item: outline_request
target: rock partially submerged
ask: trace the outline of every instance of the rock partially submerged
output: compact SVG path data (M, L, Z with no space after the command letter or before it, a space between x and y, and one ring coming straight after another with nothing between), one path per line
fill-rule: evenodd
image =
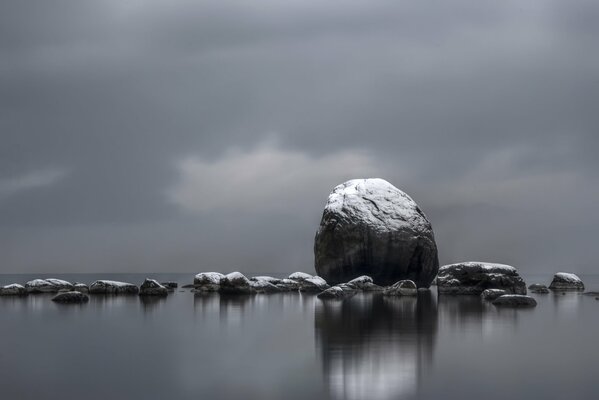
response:
M89 293L89 289L88 285L81 283L75 283L74 282L72 291L77 291L83 293Z
M581 279L576 275L571 273L558 272L554 276L549 288L553 290L584 290L584 285Z
M174 290L174 289L178 288L178 283L173 281L169 281L165 282L161 282L161 285L165 287L170 290Z
M330 287L324 279L318 276L314 276L304 280L299 281L299 291L306 292L320 292L329 288Z
M220 285L221 281L225 278L224 274L217 272L204 272L196 275L194 279L194 286L196 290L205 291L217 291L220 289Z
M250 282L248 278L240 272L233 272L224 276L220 281L219 292L227 294L248 294L252 293L252 287Z
M353 179L335 187L329 196L315 239L314 251L315 255L315 266L317 273L330 283L337 284L365 275L371 276L376 284L389 285L404 279L412 280L420 287L429 287L438 270L438 260L437 249L431 224L416 203L406 194L383 179Z
M1 287L0 288L0 296L24 296L28 294L28 292L26 288L22 285L14 283L15 284L11 284Z
M501 289L506 291L507 293L525 295L527 292L525 283L518 273L516 268L507 265L481 262L463 262L444 266L439 269L437 280L438 293L447 294L470 295L479 295L486 289Z
M383 290L383 295L388 296L417 296L418 292L417 286L413 281L409 280L401 280Z
M251 286L252 292L260 294L265 294L281 292L283 290L271 283L266 280L250 280L250 284Z
M339 285L333 286L323 291L316 296L320 299L338 299L336 300L347 298L352 296L358 291L354 288L353 288L347 284L341 284Z
M155 280L146 278L142 284L139 289L139 296L168 296L168 289Z
M488 301L492 301L503 295L506 295L507 293L505 290L501 289L485 289L481 294L481 298L484 300Z
M376 285L371 277L364 275L347 282L348 284L353 286L358 289L364 291L382 291L383 287Z
M516 295L511 294L507 295L503 295L499 297L492 302L493 305L503 307L503 306L508 307L534 307L538 304L535 299L529 296L523 295Z
M297 281L290 279L283 279L278 283L277 282L276 286L283 291L289 292L292 291L297 291L300 289L301 283Z
M255 276L250 278L250 281L264 281L270 283L274 285L279 284L282 280L282 279L269 276Z
M89 301L89 297L87 294L76 291L68 291L59 293L50 300L60 303L84 303Z
M295 272L291 274L290 274L288 278L289 279L297 281L305 281L305 280L313 278L313 276L307 273L301 272Z
M139 289L136 285L129 283L117 281L107 280L96 280L89 288L89 292L92 294L139 294Z
M64 280L52 278L46 279L35 279L28 282L25 285L26 290L30 293L56 293L62 289L67 289L72 290L73 286L70 282Z

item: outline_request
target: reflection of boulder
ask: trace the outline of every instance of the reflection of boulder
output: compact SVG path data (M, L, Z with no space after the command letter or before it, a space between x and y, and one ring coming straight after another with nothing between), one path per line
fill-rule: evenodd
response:
M316 342L321 351L325 378L329 386L332 398L351 399L395 399L415 392L422 378L422 371L431 363L437 327L437 306L433 293L426 291L418 293L418 297L385 297L379 294L360 293L353 297L341 301L316 303L315 318Z

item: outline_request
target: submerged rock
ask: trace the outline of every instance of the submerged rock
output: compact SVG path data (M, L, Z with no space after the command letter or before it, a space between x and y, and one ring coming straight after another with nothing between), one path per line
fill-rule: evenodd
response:
M317 295L318 298L323 299L342 299L347 298L352 296L356 293L356 289L352 289L346 285L345 288L342 283L341 285L333 286L323 291Z
M204 272L196 275L194 279L194 286L196 290L207 291L217 291L220 289L220 285L221 281L225 278L224 274L216 272Z
M547 287L546 285L542 284L532 284L528 286L528 289L532 290L541 289L546 289Z
M249 279L239 272L233 272L224 276L220 281L220 285L219 290L221 293L234 294L250 294L252 291L252 287Z
M89 301L89 295L85 294L78 291L68 291L59 293L50 300L61 303L83 303Z
M503 295L494 300L492 304L496 306L517 307L534 307L538 304L535 299L529 296L523 295L514 295L511 294L507 295Z
M479 295L486 289L502 289L509 293L523 295L527 293L526 285L514 267L506 265L480 262L463 262L444 266L439 269L439 273L437 279L438 292L446 294L473 295Z
M354 287L363 291L382 291L383 287L376 285L371 277L364 275L347 282L348 284L354 286Z
M167 288L168 289L174 289L178 288L178 283L173 281L168 281L166 282L161 282L161 285Z
M26 290L30 293L55 293L62 289L67 289L72 290L73 286L70 282L59 279L51 278L46 279L35 279L27 282L25 286Z
M555 290L584 290L584 285L581 279L576 275L571 273L558 272L554 276L549 288Z
M153 279L146 279L142 284L139 289L139 296L168 296L168 289Z
M388 296L417 296L418 292L417 286L413 281L409 280L401 280L383 290L383 295Z
M313 278L313 275L308 274L303 272L295 272L290 275L289 275L288 279L294 280L297 281L302 281Z
M89 288L89 292L92 294L139 294L139 289L136 285L129 283L117 281L107 280L96 280Z
M299 290L303 292L320 292L329 288L330 287L324 279L318 276L315 276L301 281L300 282Z
M438 260L437 249L431 224L415 202L406 194L383 179L354 179L346 182L334 188L328 198L315 239L314 251L315 255L315 269L326 281L335 284L348 281L363 275L371 276L376 284L389 285L401 280L411 279L420 287L429 287L438 270Z
M488 301L492 301L501 296L507 294L506 290L500 289L485 289L481 294L481 298L484 300Z
M15 284L11 284L1 287L0 288L0 296L24 296L28 294L28 293L27 289L23 286L19 284L13 283Z
M288 291L286 292L293 291L297 291L301 288L301 283L298 281L290 279L282 279L278 284L277 282L276 286L283 291Z

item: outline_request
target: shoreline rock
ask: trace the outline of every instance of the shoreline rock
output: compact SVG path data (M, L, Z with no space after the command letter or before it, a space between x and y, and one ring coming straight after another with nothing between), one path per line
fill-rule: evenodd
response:
M557 272L554 276L549 288L553 290L584 290L585 288L583 283L581 279L575 274L562 272Z
M388 296L417 296L418 292L417 286L413 281L409 280L401 280L383 290L383 295Z
M486 301L492 301L503 295L507 294L506 290L500 289L485 289L481 294L481 298Z
M69 291L65 292L61 292L54 296L51 300L55 302L69 304L73 304L84 303L89 301L89 295L85 294L78 291Z
M14 283L15 284L11 284L0 287L0 296L24 296L28 295L28 292L26 288L22 285Z
M73 286L70 282L64 280L53 278L49 278L45 279L36 279L29 281L25 285L25 287L28 292L33 294L42 293L57 293L59 290L64 289L72 290Z
M139 293L139 289L136 285L129 283L117 281L107 280L98 280L90 285L89 289L89 293L94 294L114 294L133 295Z
M500 289L504 290L508 293L522 295L527 294L526 284L520 276L515 268L511 266L500 264L481 262L464 262L444 266L439 269L439 273L437 277L437 286L439 294L470 295L479 295L486 289Z
M168 296L168 289L159 283L155 280L146 278L142 284L139 289L139 296Z
M523 307L534 307L538 305L535 299L529 296L523 295L517 295L509 294L500 296L491 303L496 306L503 307L516 307L514 308Z

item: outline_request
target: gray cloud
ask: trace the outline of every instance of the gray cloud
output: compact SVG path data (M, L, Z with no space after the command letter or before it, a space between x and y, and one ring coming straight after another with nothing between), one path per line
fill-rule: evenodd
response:
M417 199L436 227L442 263L475 258L514 263L525 270L555 269L594 270L595 214L592 202L597 196L599 134L599 54L597 50L599 5L591 1L534 3L457 1L449 4L409 1L277 2L273 1L197 2L178 0L170 2L74 1L4 1L0 6L0 176L6 194L27 180L28 174L59 165L69 176L5 197L0 204L0 271L117 270L194 270L201 267L277 270L311 269L311 243L328 191L347 177L379 174ZM290 211L268 217L263 211L287 204ZM289 181L296 179L305 190L289 191ZM246 193L242 208L229 193ZM273 137L277 145L259 147Z

